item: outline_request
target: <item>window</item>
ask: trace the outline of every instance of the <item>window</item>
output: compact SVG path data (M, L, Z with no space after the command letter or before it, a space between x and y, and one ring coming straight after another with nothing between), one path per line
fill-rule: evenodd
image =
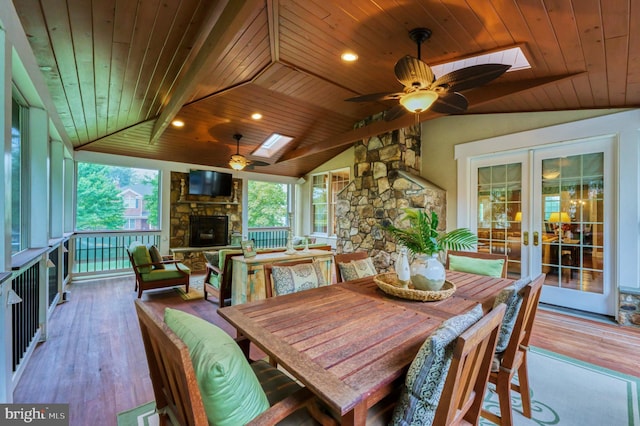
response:
M248 207L247 211L249 228L273 227L282 227L289 226L288 222L289 202L289 185L284 183L279 183L250 180L248 182Z
M337 197L340 192L350 181L350 169L342 169L312 176L311 214L312 218L312 231L314 234L335 235L337 223L336 216L336 211Z
M111 166L89 163L78 163L77 176L76 230L154 230L159 229L159 172L155 170L150 170ZM130 217L126 209L135 209Z
M11 222L12 230L11 246L12 254L17 253L27 248L27 233L25 216L26 212L27 201L22 190L28 188L23 175L27 169L25 166L25 160L24 156L27 151L25 148L26 138L25 130L26 126L26 108L21 105L15 97L12 97L11 159Z
M137 198L133 195L128 195L130 196L126 196L124 200L124 204L126 209L134 209L138 208L138 198Z

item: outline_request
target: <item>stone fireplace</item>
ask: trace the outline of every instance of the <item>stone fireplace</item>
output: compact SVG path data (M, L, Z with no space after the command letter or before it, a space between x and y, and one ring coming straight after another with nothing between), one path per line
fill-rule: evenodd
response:
M189 235L190 247L224 246L228 244L228 216L204 216L190 215Z
M420 129L419 124L414 126L371 137L357 142L354 146L354 179L339 194L336 208L337 226L337 238L336 249L339 254L358 251L367 251L372 258L379 272L391 271L399 253L399 248L391 238L379 226L391 222L398 226L407 226L400 220L404 208L421 208L438 213L440 220L440 228L444 230L446 226L446 191L420 177L421 162Z

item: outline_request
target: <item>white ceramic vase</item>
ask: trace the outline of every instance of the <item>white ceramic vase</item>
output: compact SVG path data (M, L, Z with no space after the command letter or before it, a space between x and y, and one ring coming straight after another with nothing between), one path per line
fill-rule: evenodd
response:
M438 258L438 253L432 255L422 254L417 254L410 267L411 275L411 282L416 289L431 291L437 291L441 289L445 281L446 273L444 266Z
M411 276L410 268L407 251L407 247L401 247L399 256L397 257L395 268L398 279L401 285L405 288L407 288L410 282Z

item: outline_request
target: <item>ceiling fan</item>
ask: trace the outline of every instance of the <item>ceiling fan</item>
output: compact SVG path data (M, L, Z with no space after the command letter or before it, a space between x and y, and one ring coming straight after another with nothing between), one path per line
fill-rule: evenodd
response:
M437 78L429 66L421 60L421 44L430 38L432 31L427 28L415 28L409 32L409 36L417 45L418 58L407 55L396 62L394 69L395 75L399 82L405 86L403 92L375 93L350 98L345 101L360 102L391 100L398 100L399 104L395 106L385 113L385 121L391 121L408 112L419 113L428 110L444 114L452 114L464 112L468 106L468 100L459 92L485 84L497 78L507 71L512 66L501 64L480 64L456 70Z
M236 154L231 155L230 160L228 164L234 170L240 171L245 169L250 170L257 166L265 166L270 164L265 162L259 161L253 161L249 160L245 157L239 153L239 145L242 134L237 133L232 136L236 141Z

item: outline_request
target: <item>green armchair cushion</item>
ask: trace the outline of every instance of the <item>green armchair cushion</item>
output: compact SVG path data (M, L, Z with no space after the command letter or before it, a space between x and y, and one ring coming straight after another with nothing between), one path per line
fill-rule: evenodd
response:
M138 241L133 241L129 247L129 251L132 255L133 261L138 268L139 272L143 274L148 273L152 270L151 262L152 263L151 257L147 246Z
M269 401L259 381L238 345L227 333L218 327L202 319L178 310L165 308L164 321L188 347L209 424L225 426L244 425L269 408Z
M474 258L465 256L449 255L449 270L470 273L500 278L501 277L504 264L504 259L486 259Z
M153 269L145 273L141 273L141 277L143 281L154 281L185 277L185 275L190 275L191 271L188 267L181 263L170 263L166 264L164 269Z

